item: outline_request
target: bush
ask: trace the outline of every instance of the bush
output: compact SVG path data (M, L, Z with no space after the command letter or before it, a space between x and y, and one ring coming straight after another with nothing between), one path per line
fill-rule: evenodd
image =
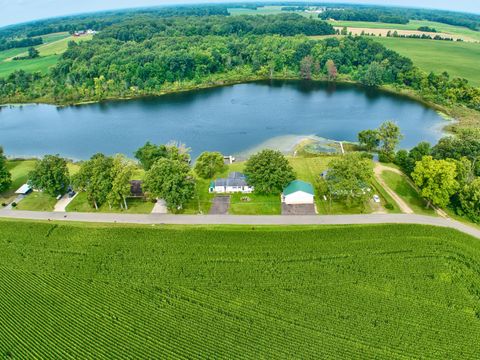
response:
M379 161L383 163L390 163L394 160L392 155L384 152L380 152L379 155Z
M17 204L16 202L12 202L11 206L14 208L18 205Z
M394 210L394 206L390 203L387 203L383 206L387 209L390 210Z

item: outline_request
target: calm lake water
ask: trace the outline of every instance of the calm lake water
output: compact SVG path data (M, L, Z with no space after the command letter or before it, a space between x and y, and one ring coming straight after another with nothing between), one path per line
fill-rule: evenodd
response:
M291 81L274 81L253 83L168 95L161 97L59 108L47 105L8 106L0 109L0 143L4 148L7 155L23 157L57 153L73 159L85 159L98 151L108 154L123 153L129 156L148 140L157 143L164 143L174 140L181 141L191 147L193 157L206 150L219 151L225 154L237 154L266 145L281 148L285 138L313 135L335 140L355 141L360 130L376 127L386 120L394 120L399 124L405 137L400 146L408 148L423 140L435 143L442 135L441 129L446 123L435 111L409 99L374 90L369 90L352 85L330 85L322 83Z

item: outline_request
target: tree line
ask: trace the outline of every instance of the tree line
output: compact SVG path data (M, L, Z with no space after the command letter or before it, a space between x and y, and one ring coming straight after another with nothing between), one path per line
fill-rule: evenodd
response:
M40 37L37 37L33 38L28 38L13 40L9 40L1 38L0 39L0 51L16 48L31 47L43 44L43 39Z

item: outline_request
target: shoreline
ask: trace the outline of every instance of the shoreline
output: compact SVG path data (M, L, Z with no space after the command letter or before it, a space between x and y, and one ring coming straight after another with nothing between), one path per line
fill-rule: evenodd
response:
M346 78L340 78L334 81L330 81L325 78L316 78L307 80L294 76L275 76L271 77L254 76L241 79L219 80L197 85L185 85L180 87L162 90L154 93L123 96L107 97L101 99L95 100L56 102L46 99L39 98L38 100L16 102L0 103L0 111L2 107L37 105L50 105L60 108L73 106L77 106L106 103L110 102L125 101L160 97L166 95L189 92L200 90L212 89L256 82L273 81L301 81L318 83L336 85L334 84L352 85L367 90L370 88L356 81ZM455 112L455 108L450 108L430 101L423 98L413 90L405 88L400 88L393 85L382 85L373 89L393 95L399 96L410 99L417 102L446 116L445 120L449 121L454 120L461 124L461 119L456 119ZM480 123L480 113L478 116Z

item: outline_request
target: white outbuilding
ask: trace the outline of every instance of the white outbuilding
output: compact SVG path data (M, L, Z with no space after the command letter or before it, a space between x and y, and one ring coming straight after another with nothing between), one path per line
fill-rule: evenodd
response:
M15 194L20 195L26 195L32 191L32 190L31 186L27 184L23 184L16 192L15 190Z
M314 204L314 188L310 183L299 180L295 180L290 182L288 186L283 190L282 197L282 202L288 205Z

